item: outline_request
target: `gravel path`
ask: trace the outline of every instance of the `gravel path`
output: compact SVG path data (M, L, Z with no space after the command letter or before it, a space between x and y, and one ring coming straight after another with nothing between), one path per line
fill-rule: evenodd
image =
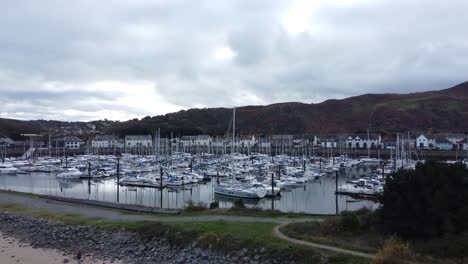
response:
M76 214L90 218L100 218L113 221L140 221L149 220L163 222L201 222L214 221L243 222L266 222L282 224L283 223L310 221L319 221L319 219L292 219L270 218L257 217L237 216L209 215L203 216L164 216L137 214L127 213L129 214L123 214L117 211L108 209L90 206L66 203L39 198L24 196L12 193L0 192L0 204L7 205L15 204L29 208L44 210L57 213Z
M273 234L279 238L290 242L296 244L310 247L314 248L318 248L346 254L367 258L371 259L375 257L375 255L356 251L350 250L345 249L332 246L321 244L295 239L287 236L283 234L280 230L280 228L286 225L288 223L283 223L283 224L276 226L273 231Z

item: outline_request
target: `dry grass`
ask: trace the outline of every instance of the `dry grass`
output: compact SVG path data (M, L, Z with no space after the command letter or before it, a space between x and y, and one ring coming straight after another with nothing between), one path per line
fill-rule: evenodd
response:
M379 250L371 264L396 264L413 263L416 259L415 255L411 249L408 243L405 243L398 239L394 238L389 238L384 244L381 250Z

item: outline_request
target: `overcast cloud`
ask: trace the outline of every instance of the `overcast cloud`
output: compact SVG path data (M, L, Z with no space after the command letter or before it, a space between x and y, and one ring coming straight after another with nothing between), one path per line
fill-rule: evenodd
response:
M2 2L0 10L0 117L26 119L90 120L107 118L122 120L166 113L194 107L225 107L293 101L315 103L332 98L343 98L364 93L407 92L446 88L468 79L468 0L368 0L232 1L123 0L115 1L82 0L78 1L16 0Z

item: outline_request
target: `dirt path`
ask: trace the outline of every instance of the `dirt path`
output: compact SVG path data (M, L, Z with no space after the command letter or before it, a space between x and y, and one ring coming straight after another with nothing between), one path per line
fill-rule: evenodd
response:
M143 221L174 222L199 222L216 221L239 222L265 222L282 224L283 223L311 221L321 221L321 219L291 219L240 216L213 215L191 216L164 216L129 213L124 214L116 210L84 205L74 204L55 201L39 198L20 195L12 193L0 192L0 204L6 205L10 205L14 204L33 209L43 210L56 213L75 214L89 218L100 218L113 221Z
M361 252L357 251L349 250L332 246L321 244L306 241L294 239L287 236L283 234L280 230L280 228L286 225L288 223L283 223L283 224L276 226L273 230L273 234L277 237L279 238L295 244L301 245L313 248L318 248L346 254L372 259L376 255Z

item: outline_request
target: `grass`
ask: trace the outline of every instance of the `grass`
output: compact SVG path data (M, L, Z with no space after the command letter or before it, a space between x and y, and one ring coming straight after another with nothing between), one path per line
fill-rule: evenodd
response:
M187 216L210 215L218 215L239 216L243 216L265 218L293 219L322 219L330 217L330 215L314 215L302 213L285 213L275 210L276 211L268 210L264 210L260 208L238 208L235 207L231 208L222 208L201 210L197 211L185 210L182 212L180 216Z
M305 223L292 223L281 228L281 231L288 236L298 239L318 243L325 244L342 248L352 250L368 253L376 253L382 244L383 246L384 238L374 233L367 232L365 233L357 233L355 234L347 232L329 232L322 227L322 223L312 222Z
M12 194L22 196L35 198L39 198L40 195L35 194L31 193L20 192L16 191L8 190L4 190L0 189L0 193Z
M258 249L264 249L266 254L279 260L289 260L293 259L300 263L333 263L337 264L342 263L367 264L369 260L357 257L321 250L317 250L301 246L291 244L274 236L272 230L276 224L272 223L232 222L219 221L203 222L186 222L164 223L152 221L111 221L98 218L89 218L76 214L71 214L53 213L46 211L37 210L13 204L14 205L0 205L0 210L23 214L31 215L71 225L86 225L108 230L113 230L122 228L136 232L144 239L150 239L153 237L165 237L172 245L181 246L197 241L201 247L207 248L211 248L216 251L227 254L230 252L242 250L244 248L249 250Z

